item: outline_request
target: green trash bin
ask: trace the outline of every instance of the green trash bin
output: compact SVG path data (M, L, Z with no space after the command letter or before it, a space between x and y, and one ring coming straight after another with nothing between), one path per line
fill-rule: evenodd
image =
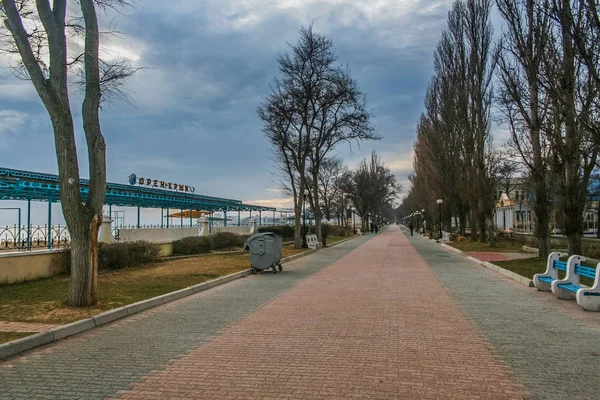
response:
M272 269L273 274L277 272L277 268L282 272L281 260L282 254L283 238L272 232L256 233L248 238L244 245L243 250L248 250L250 254L251 264L251 272L254 274L261 270Z

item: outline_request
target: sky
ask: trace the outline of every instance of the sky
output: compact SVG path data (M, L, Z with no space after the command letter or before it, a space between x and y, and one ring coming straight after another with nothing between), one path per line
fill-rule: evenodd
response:
M351 168L375 149L407 189L407 177L412 167L412 146L426 88L432 74L434 49L445 23L451 1L426 0L174 0L167 2L152 0L138 0L137 7L101 14L102 26L114 28L118 33L102 40L102 53L105 58L126 58L142 69L124 85L129 102L117 101L104 105L101 116L102 129L107 143L108 181L126 184L129 174L195 186L197 193L238 199L248 203L291 208L292 202L274 188L273 166L256 111L278 72L276 59L297 41L299 28L313 24L314 31L328 36L333 40L340 63L346 65L366 95L374 126L383 139L351 146L343 145L335 150ZM11 60L4 54L0 59L0 167L52 173L57 172L52 131L48 116L30 82L17 79L10 71ZM79 160L82 177L87 177L87 161L80 116L81 95L72 87L71 104L76 119ZM34 223L45 223L45 205L34 205ZM9 217L0 211L0 225ZM129 210L127 216L130 223L136 212ZM58 205L54 214L61 214Z

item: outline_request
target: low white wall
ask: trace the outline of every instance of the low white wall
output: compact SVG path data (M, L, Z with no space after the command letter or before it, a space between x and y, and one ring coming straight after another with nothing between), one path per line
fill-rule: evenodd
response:
M146 241L154 243L160 243L171 242L185 237L198 236L198 227L186 228L182 228L160 228L138 229L119 229L119 241L121 242Z
M228 232L240 235L250 235L251 233L251 227L249 226L228 226L224 227L212 227L211 232L211 234L215 234L221 232Z

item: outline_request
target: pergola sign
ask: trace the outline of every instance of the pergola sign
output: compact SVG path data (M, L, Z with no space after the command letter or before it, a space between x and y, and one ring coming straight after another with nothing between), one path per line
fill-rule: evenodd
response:
M194 193L196 189L192 186L186 185L173 182L168 182L149 178L139 177L135 174L131 174L128 178L130 184L133 185L139 184L141 186L146 186L156 188L165 189L183 192L187 192Z

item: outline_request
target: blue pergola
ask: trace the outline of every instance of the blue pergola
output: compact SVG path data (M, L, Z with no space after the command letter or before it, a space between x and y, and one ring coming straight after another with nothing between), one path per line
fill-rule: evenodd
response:
M107 183L105 202L112 213L112 206L137 207L138 211L138 229L140 225L140 208L159 208L167 211L167 216L170 209L199 211L204 210L211 212L218 211L224 212L225 218L228 211L237 211L239 216L240 211L258 211L261 215L263 210L275 212L276 208L245 204L238 200L174 191L141 186L112 183ZM28 228L30 224L30 201L48 202L48 226L51 226L51 204L60 201L59 175L48 174L4 168L0 168L0 200L20 200L28 202L27 213ZM89 180L80 179L80 188L81 196L85 200L89 192ZM20 225L20 212L19 214L19 227ZM47 243L50 247L50 239ZM167 228L169 219L167 217ZM190 222L192 217L190 212Z

